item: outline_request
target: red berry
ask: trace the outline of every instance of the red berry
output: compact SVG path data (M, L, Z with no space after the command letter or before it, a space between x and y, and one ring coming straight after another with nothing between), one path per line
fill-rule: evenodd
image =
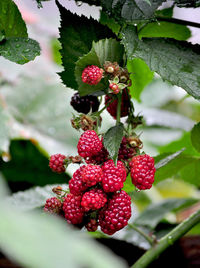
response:
M118 94L120 91L119 86L115 83L111 83L109 86L109 87L113 92L114 94Z
M123 137L119 150L118 156L118 160L123 160L125 161L132 158L135 153L135 149L132 147L130 147L128 142L126 138L127 137Z
M103 174L102 170L100 166L94 165L88 164L90 165L85 166L84 170L83 168L82 177L82 181L89 187L96 185L97 183L102 181Z
M65 172L64 161L66 157L65 155L59 154L54 154L56 155L51 155L49 162L49 166L52 170L53 171L58 173L62 173Z
M97 134L94 130L86 130L81 136L78 142L78 144L77 146L79 155L85 158L88 157L90 157L97 154L101 151L103 145L99 138Z
M44 207L44 211L47 212L54 214L55 214L59 213L62 207L62 203L61 202L58 198L54 197L47 199Z
M85 192L85 191L88 187L82 180L82 173L85 167L85 166L86 165L82 166L77 170L74 172L73 176L69 182L69 186L70 192L71 193L74 195L80 195Z
M126 179L126 169L124 165L121 161L117 161L117 165L116 167L113 161L114 160L109 160L105 162L102 167L103 173L102 185L105 192L113 192L118 191L123 187L123 183Z
M63 206L63 210L65 214L65 218L66 218L68 223L76 225L82 223L84 214L84 211L82 207L81 206L81 202L82 196L76 196L70 193L64 199Z
M144 154L146 155L140 155L133 157L130 163L129 163L131 170L131 174L132 182L138 189L142 190L149 189L151 188L154 181L154 177L156 169L155 170L154 163L154 159L148 155Z
M85 226L89 232L95 232L97 230L98 226L98 221L97 223L96 219L90 219L89 221Z
M126 89L124 89L122 94L121 109L121 117L124 117L128 115L129 114L130 104L129 98ZM117 108L118 102L117 97L113 102L112 101L108 107L107 106L107 111L116 119L117 112ZM109 95L106 95L105 98L105 105L106 105L111 101L113 97Z
M88 66L83 70L82 75L82 80L83 82L88 84L91 85L96 85L101 81L103 74L103 69L101 69L97 66L93 65L89 65L91 66Z
M106 208L99 212L99 224L103 232L109 235L111 235L123 228L128 224L128 220L130 219L131 215L131 199L129 195L124 191L123 190L119 193L115 193L112 198L108 201L108 204Z
M84 194L82 198L81 205L87 213L90 210L97 210L103 207L107 201L107 197L103 190L99 189L93 189L85 193Z

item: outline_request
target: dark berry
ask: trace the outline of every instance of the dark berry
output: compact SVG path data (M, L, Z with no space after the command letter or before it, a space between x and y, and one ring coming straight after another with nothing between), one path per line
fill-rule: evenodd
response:
M54 154L56 155L51 155L49 162L49 166L52 170L53 171L58 173L62 173L65 172L64 161L66 158L66 156L61 154Z
M136 152L134 148L130 146L128 141L127 141L126 137L123 137L119 150L118 156L118 160L123 161L121 160L126 161L130 159L131 159Z
M57 198L56 197L52 197L52 198L47 199L44 207L44 211L47 212L54 214L58 214L61 211L62 205L61 201Z
M97 210L103 207L107 201L107 197L103 190L99 189L93 189L89 191L84 193L82 198L81 205L87 213L90 210Z
M121 117L124 117L128 115L129 113L130 107L130 103L127 91L124 89L122 94L121 109ZM112 101L108 107L107 106L107 111L116 119L117 112L117 108L118 102L117 97L113 102ZM113 97L109 95L106 95L105 98L105 105L106 105L111 101Z
M131 199L129 195L124 191L122 190L121 192L117 193L114 194L112 198L108 201L108 205L99 213L99 224L103 232L109 235L111 235L123 228L128 224L128 220L130 219L131 215Z
M76 93L72 96L70 104L77 112L86 114L90 112L90 111L94 112L98 111L99 105L100 104L98 98L96 96L88 95L81 97L80 97L79 93Z
M90 157L97 154L101 151L103 145L99 138L97 134L94 130L86 130L81 136L78 142L78 144L77 146L79 155L85 158L88 157Z
M95 232L96 231L98 227L98 223L96 219L90 219L86 225L85 224L86 229L90 232Z
M96 85L101 81L103 74L103 69L101 69L97 66L93 65L89 65L91 66L88 66L83 70L82 75L82 79L83 83L85 83L91 85Z
M84 211L82 207L81 206L81 202L82 196L76 196L70 193L64 199L63 206L63 210L65 214L65 218L66 218L68 223L76 225L82 223L84 214Z
M109 160L105 162L102 167L103 173L102 185L105 192L113 192L118 191L123 187L123 183L126 179L126 169L124 165L121 161L117 161L117 165L116 167L113 161L114 160Z
M151 188L154 181L154 177L156 169L155 170L154 163L154 159L148 155L144 154L146 155L140 155L133 157L130 163L129 163L131 170L131 174L132 182L136 187L137 188L141 190L149 189Z

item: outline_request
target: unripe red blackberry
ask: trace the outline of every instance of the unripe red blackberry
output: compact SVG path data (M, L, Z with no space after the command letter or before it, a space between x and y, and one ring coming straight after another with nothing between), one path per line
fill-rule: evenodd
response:
M80 195L85 192L85 191L88 187L82 180L82 173L85 167L85 166L86 165L82 166L74 172L73 177L70 179L69 184L70 193L72 193L74 195Z
M115 83L111 83L109 86L109 87L113 92L113 94L118 94L120 91L119 86Z
M49 162L49 166L52 170L53 171L58 173L62 173L65 172L64 161L66 157L65 155L59 154L53 154L55 155L51 155Z
M133 156L136 152L134 148L132 147L130 147L129 143L126 138L127 137L123 137L119 150L118 155L118 160L122 161L122 160L126 161L132 158Z
M91 85L96 85L101 81L103 74L103 69L101 69L97 66L93 65L89 65L91 66L88 66L83 70L82 75L82 79L83 83L85 83Z
M72 96L70 104L77 112L85 114L89 113L90 111L94 112L98 111L99 105L100 104L98 98L96 96L88 95L81 97L80 97L79 93L76 93Z
M129 113L130 107L130 103L127 91L124 89L122 93L121 110L121 117L124 117L128 115ZM107 106L107 110L116 120L117 113L117 109L118 101L117 97L113 102L112 101L108 107ZM105 98L105 105L106 105L112 100L112 96L108 95L106 95Z
M77 146L79 155L85 158L88 157L92 157L90 156L96 155L100 152L103 146L103 145L99 138L97 134L94 130L86 130L81 136L78 142L78 144Z
M54 214L58 214L61 211L62 205L61 201L57 198L56 197L52 197L52 198L47 199L44 207L44 211L47 212Z
M118 191L123 187L123 183L126 179L126 169L124 165L121 161L117 161L117 165L116 167L113 161L114 160L109 160L105 162L102 167L103 173L102 185L105 192L113 192Z
M65 214L65 218L66 218L68 223L76 225L82 223L84 214L84 211L82 207L81 206L81 202L82 196L76 196L70 193L64 199L63 206L63 210Z
M96 185L97 183L102 181L103 174L102 170L100 166L94 165L88 164L90 165L85 166L84 170L83 168L82 177L82 181L89 187Z
M99 224L103 232L109 235L111 235L123 228L128 224L128 220L130 219L131 215L131 199L129 195L124 191L122 190L121 192L117 193L114 194L112 198L108 201L108 205L99 213Z
M96 219L90 219L88 223L85 225L86 229L90 232L95 232L97 230L98 226L98 221L97 223Z
M154 163L154 159L148 155L144 154L146 155L140 155L133 157L130 163L129 163L131 170L131 174L132 182L136 187L137 188L141 190L149 189L151 188L154 181L154 177L156 169L155 170Z
M93 189L89 191L84 193L82 198L81 205L87 213L90 210L97 210L103 207L107 201L107 197L103 190L99 189Z

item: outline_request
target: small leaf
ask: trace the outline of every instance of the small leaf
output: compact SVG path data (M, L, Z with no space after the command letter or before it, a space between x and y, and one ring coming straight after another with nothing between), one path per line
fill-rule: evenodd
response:
M36 56L40 55L40 48L38 42L32 39L20 37L18 38L7 38L4 42L0 43L0 55L11 61L15 62L19 64L24 64L30 61L35 59Z
M117 125L113 127L112 127L105 133L103 141L105 147L109 153L109 154L112 160L113 158L114 163L116 163L118 155L119 148L123 137L123 124L121 123Z
M194 148L199 152L200 152L200 122L194 126L191 132L191 141Z
M147 85L152 81L154 74L149 68L148 66L143 60L139 59L135 59L131 60L128 60L127 63L127 68L130 73L130 78L132 82L132 84L130 88L129 86L130 92L132 97L139 101L140 101L140 96L142 92L146 85Z
M5 39L5 35L1 30L0 32L0 42L1 42Z
M180 155L185 149L184 148L179 151L166 157L155 164L155 166L156 170L157 170L162 167L166 165L171 161Z
M26 25L22 18L21 14L18 9L17 5L11 0L1 0L0 3L0 31L4 31L6 37L28 37L27 32Z
M186 26L182 25L174 24L176 23L157 21L159 22L153 22L148 24L140 29L138 35L139 39L141 39L144 37L164 37L173 38L177 40L187 40L190 36L191 38L191 31Z
M174 199L169 199L162 201L162 202L150 205L147 209L138 216L134 222L136 224L141 226L147 226L153 229L154 228L155 228L160 221L164 218L167 213L181 208L184 206L188 206L196 202L196 200L194 199L183 199L185 198L176 199L172 198Z

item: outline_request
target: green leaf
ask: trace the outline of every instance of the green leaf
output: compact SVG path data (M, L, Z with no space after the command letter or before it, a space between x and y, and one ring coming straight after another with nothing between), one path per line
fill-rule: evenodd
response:
M107 14L105 12L101 11L100 17L100 21L99 22L104 25L108 26L108 28L109 28L116 34L118 34L120 30L120 25L113 19L115 18L112 18Z
M140 29L138 35L139 39L141 39L145 37L164 37L173 38L177 40L187 40L190 36L191 38L191 31L187 27L183 25L179 25L174 23L161 21L162 22L157 21L159 22L153 22L148 24Z
M168 164L161 167L156 171L155 176L155 180L154 184L156 184L161 181L165 179L170 178L177 174L178 174L179 171L194 161L194 157L190 156L191 155L186 155L182 153L183 154L180 154L175 158L170 161L169 162ZM167 158L168 154L166 154L162 156ZM156 161L156 158L155 159Z
M42 186L48 184L58 183L62 183L67 182L66 174L61 174L53 173L49 167L49 162L48 157L44 151L39 151L39 149L34 146L30 141L20 141L16 140L11 142L10 149L11 161L5 162L0 158L0 167L2 173L6 180L10 182L28 182L32 185L37 185Z
M135 187L132 182L131 177L129 172L129 175L127 177L125 183L124 181L124 185L122 189L128 193L133 193L133 192L135 189Z
M114 36L110 29L102 25L93 19L91 18L89 19L83 16L79 16L70 12L60 5L58 1L55 1L59 9L61 18L61 25L59 29L60 31L60 36L59 40L62 46L61 53L62 59L62 63L65 70L59 74L62 80L65 85L74 89L77 90L78 88L74 73L75 69L75 64L79 58L90 51L92 46L92 42L101 39L108 37Z
M0 42L1 42L5 39L5 35L1 30L0 32Z
M24 64L30 61L35 59L36 56L40 55L40 48L38 42L32 39L20 37L18 38L7 38L4 43L3 41L0 45L0 55L11 61L15 62L19 64Z
M148 66L143 60L139 59L135 59L131 60L128 60L127 64L127 68L130 73L130 78L132 82L131 88L130 86L129 89L132 97L136 99L136 100L140 102L140 96L142 92L146 85L148 85L152 80L154 75L153 72L151 72Z
M173 154L171 154L164 158L160 160L158 161L160 162L157 162L159 158L162 158L162 156L158 156L156 157L156 161L157 163L155 165L156 170L157 170L168 164L168 163L180 155L184 150L185 149L181 149L181 150Z
M143 60L147 63L151 70L156 71L163 79L168 81L175 85L180 86L196 99L200 99L200 77L199 73L200 65L200 46L191 44L183 41L178 41L170 39L152 39L148 38L144 40L139 40L137 36L135 26L127 26L122 32L122 42L124 45L127 53L128 59L139 58Z
M155 15L160 17L164 17L171 18L173 15L173 7L174 9L173 5L172 7L159 10L156 10Z
M106 0L102 0L101 3L103 7L103 10L108 13L108 15L114 18L120 22L122 23L122 20L134 22L138 22L146 20L154 17L154 13L156 10L165 0L156 0L158 1L150 0L137 1L135 0L112 0L108 1Z
M98 42L94 43L93 42L92 48L90 52L79 59L76 64L75 71L76 81L77 81L79 93L81 96L89 94L95 92L99 91L103 91L108 88L108 82L104 79L103 79L96 85L89 85L85 83L82 82L82 78L81 78L84 68L88 66L89 65L96 65L102 68L105 61L117 62L122 65L123 57L123 51L124 53L123 47L119 42L114 39L103 39Z
M193 128L191 132L191 141L194 148L199 152L200 152L200 123L199 123L197 124L193 127Z
M200 159L194 159L192 162L185 166L180 170L180 173L181 179L185 181L198 187L200 186Z
M9 37L28 37L27 32L26 25L22 18L21 14L18 9L18 8L14 2L15 1L9 0L2 0L4 1L0 1L0 15L1 13L0 20L0 31L4 31L6 38Z
M123 124L121 123L115 126L110 128L105 134L103 140L104 145L107 150L108 151L111 158L116 164L119 149L123 136Z
M21 211L26 211L35 209L44 206L46 199L56 196L52 191L54 187L58 186L58 184L53 184L51 185L47 185L43 187L36 187L29 189L25 191L20 191L16 193L13 194L5 199L7 205L9 205ZM68 185L66 184L59 184L64 190L68 190Z
M194 199L176 199L172 198L174 199L168 199L161 202L160 203L152 204L143 212L138 216L134 222L136 224L140 226L147 226L153 229L154 228L155 228L160 221L165 217L167 213L174 211L175 209L177 210L183 207L184 206L188 206L196 202L196 200Z
M1 202L0 209L0 216L1 220L0 225L0 247L2 252L17 263L22 267L43 268L68 267L73 268L83 267L94 268L125 268L126 264L119 258L115 256L109 251L84 234L69 227L65 221L51 216L27 213L23 213L12 209Z

